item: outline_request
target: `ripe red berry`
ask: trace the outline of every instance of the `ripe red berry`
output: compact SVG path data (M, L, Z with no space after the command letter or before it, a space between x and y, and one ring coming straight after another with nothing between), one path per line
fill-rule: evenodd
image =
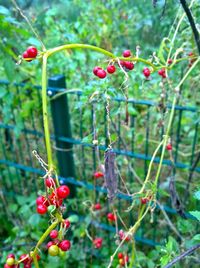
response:
M6 259L10 258L14 258L15 260L15 255L12 253L11 253L7 255Z
M30 258L28 254L22 254L19 259L19 260L23 260L22 263L24 263L24 264L28 262L29 262Z
M116 216L112 213L108 213L107 216L108 221L112 222L116 221Z
M98 76L97 75L97 71L99 70L102 70L102 68L98 66L97 66L95 67L94 67L93 71L94 75Z
M123 53L123 57L130 57L131 55L131 51L129 50L125 50Z
M102 245L103 239L101 238L96 238L93 240L93 244L96 249L98 249L102 247Z
M168 59L168 63L169 65L173 63L173 60L172 59Z
M166 145L166 149L169 151L173 150L172 149L172 145L170 143Z
M158 74L164 78L166 78L166 72L164 68L163 68L159 70L158 73Z
M97 76L101 79L104 79L106 76L107 75L105 70L101 69L100 68L97 72Z
M194 55L194 53L193 52L189 52L188 55L189 57L190 55L190 57Z
M132 62L126 61L125 60L124 65L128 70L133 70L134 68L134 64Z
M68 229L69 228L71 224L69 220L67 219L65 219L64 222L65 228Z
M41 204L37 206L37 210L38 214L45 214L47 211L47 207L45 205Z
M119 252L118 255L118 259L123 259L124 257L123 253Z
M46 246L47 248L47 249L53 245L55 245L55 242L53 241L49 241Z
M100 203L95 203L97 204L94 204L93 208L96 210L101 210L101 208L102 208Z
M23 58L25 59L30 58L26 50L22 55ZM25 61L30 62L33 60L30 59Z
M39 196L38 198L37 196L36 203L38 205L43 205L48 206L48 200L43 196Z
M68 240L62 240L64 241L60 242L59 247L62 251L68 251L70 249L71 245L70 241Z
M57 188L57 194L59 198L65 198L70 194L70 190L68 186L64 185L63 185Z
M149 68L145 67L143 70L143 72L144 76L148 78L149 77L151 73Z
M114 73L116 70L115 66L113 65L109 65L107 68L107 72L110 74Z
M25 266L22 268L31 268L32 267L31 263L27 263L23 265Z
M4 263L4 268L14 268L13 264L12 266L11 266L6 263L5 265Z
M141 198L141 204L143 204L143 205L148 203L149 199L148 201L148 198Z
M53 178L50 177L45 180L45 185L50 188L50 187L54 187L55 186L55 182Z
M50 233L50 237L53 239L57 238L58 234L58 231L56 230L52 230Z
M62 205L63 201L63 199L58 197L58 195L56 196L55 192L52 192L51 195L48 196L50 204L55 206L58 207Z
M38 53L37 48L33 47L35 46L32 46L28 47L26 51L27 51L29 57L31 58L35 58L36 57Z
M96 172L95 171L94 176L96 179L103 177L105 175L101 172Z

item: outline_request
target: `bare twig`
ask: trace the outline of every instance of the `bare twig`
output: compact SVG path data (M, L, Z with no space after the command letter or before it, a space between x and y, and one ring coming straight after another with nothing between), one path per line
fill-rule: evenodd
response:
M196 26L194 20L193 16L187 4L186 0L180 0L180 2L185 12L190 24L191 28L193 32L196 44L198 49L199 54L200 56L200 36Z
M165 268L169 268L171 267L176 263L185 257L189 255L199 248L200 248L200 244L198 244L190 248L186 251L184 252L180 255L175 258L173 259L175 260L173 260L165 266L163 267Z

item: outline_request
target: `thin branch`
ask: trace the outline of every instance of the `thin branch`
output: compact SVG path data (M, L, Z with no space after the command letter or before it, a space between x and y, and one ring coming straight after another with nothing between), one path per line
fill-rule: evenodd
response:
M180 2L185 12L188 19L193 32L196 44L198 49L199 54L200 56L200 36L196 26L194 20L193 16L187 4L186 0L180 0Z
M172 267L175 263L179 261L185 257L189 255L199 248L200 248L200 244L198 244L190 248L186 251L184 252L180 255L175 258L173 259L175 260L173 260L165 266L162 268L168 268Z

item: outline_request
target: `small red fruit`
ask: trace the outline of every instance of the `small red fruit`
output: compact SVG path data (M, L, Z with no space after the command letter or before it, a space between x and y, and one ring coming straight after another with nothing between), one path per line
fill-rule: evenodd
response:
M70 241L68 240L62 240L64 241L60 242L59 247L62 251L68 251L70 249L71 245Z
M143 72L144 76L148 78L149 77L151 73L149 68L145 67L143 70Z
M113 222L116 221L116 216L112 213L108 213L107 216L107 218L109 222Z
M27 51L29 57L32 58L36 58L36 57L38 53L37 48L33 47L35 46L32 46L28 47L26 51Z
M123 53L123 57L130 57L131 55L131 51L129 50L125 50Z
M96 172L95 171L94 176L96 179L103 177L105 175L101 172Z
M133 70L134 68L134 64L131 62L127 61L127 63L125 60L124 65L128 70Z
M55 186L55 182L53 178L50 177L45 180L45 185L50 188L50 187L54 187Z
M15 260L15 255L13 253L9 253L11 254L8 254L6 259L10 258L14 258Z
M30 259L28 254L22 254L19 259L19 260L23 260L22 263L24 263L24 264L28 262L29 262Z
M97 71L99 70L102 70L102 68L98 66L97 66L95 67L94 67L93 71L94 75L98 76L97 75Z
M31 263L27 263L23 265L25 266L22 268L31 268L32 267Z
M102 208L100 203L95 203L97 204L94 204L93 208L96 210L101 210L101 208Z
M4 268L14 268L13 264L12 266L11 266L6 263L5 265L4 263Z
M38 205L43 205L48 206L48 200L43 196L39 196L38 198L37 196L36 203Z
M189 52L188 55L189 56L191 57L195 54L193 52Z
M93 240L93 244L96 249L98 249L102 247L102 245L103 239L101 238L96 238Z
M118 253L118 259L123 259L124 257L123 253L119 252L121 253Z
M47 248L47 249L53 245L55 245L55 242L53 241L49 241L46 246Z
M173 150L172 149L172 145L170 143L166 145L166 149L169 151Z
M41 204L37 206L37 210L38 214L42 214L41 215L46 213L47 211L47 207L45 205Z
M67 219L65 219L64 222L65 228L68 229L69 228L71 224L69 220Z
M97 72L97 76L101 79L104 79L106 76L107 75L105 70L101 69L100 68Z
M25 59L30 58L26 50L22 55L23 58ZM25 61L30 62L33 60L30 59Z
M168 63L169 65L173 63L173 60L172 59L168 59Z
M57 194L59 198L65 198L70 194L70 190L68 186L64 185L62 186L61 186L57 188Z
M158 74L164 78L166 78L166 72L164 68L162 70L161 68L158 72Z
M109 65L107 68L107 72L110 74L114 73L116 70L115 66L113 65Z
M56 230L52 230L50 233L50 237L53 239L57 238L58 234L58 231Z
M141 204L145 205L146 204L147 204L149 200L147 199L149 198L141 198Z

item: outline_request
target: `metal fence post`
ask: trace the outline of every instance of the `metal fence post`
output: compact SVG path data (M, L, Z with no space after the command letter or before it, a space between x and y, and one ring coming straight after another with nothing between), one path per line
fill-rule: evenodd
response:
M74 144L58 140L58 137L63 137L72 138L71 128L70 121L70 116L68 104L67 94L64 94L54 99L52 97L51 101L51 110L53 122L55 138L56 138L57 156L58 161L59 175L66 178L69 177L75 177L75 169L72 149ZM66 89L66 84L64 75L57 75L48 79L48 84L49 88L48 93L49 96L53 96L58 93L65 89ZM75 186L70 184L71 196L72 198L75 194Z

